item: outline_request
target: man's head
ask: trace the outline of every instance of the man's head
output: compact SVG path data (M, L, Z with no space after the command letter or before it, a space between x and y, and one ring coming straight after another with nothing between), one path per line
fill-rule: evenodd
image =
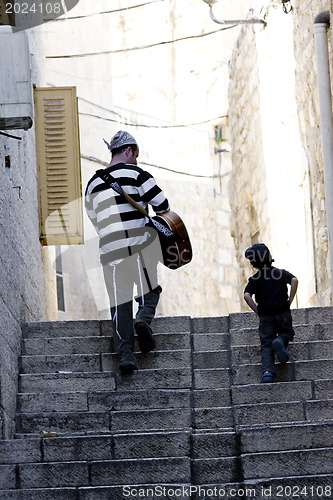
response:
M104 140L108 148L111 152L112 156L112 160L132 164L137 164L137 158L139 155L139 148L136 141L132 135L125 131L118 131L111 139L110 143Z
M265 244L261 243L257 243L248 248L245 253L245 257L249 260L253 267L260 269L266 266L270 266L274 260L272 257L268 248Z

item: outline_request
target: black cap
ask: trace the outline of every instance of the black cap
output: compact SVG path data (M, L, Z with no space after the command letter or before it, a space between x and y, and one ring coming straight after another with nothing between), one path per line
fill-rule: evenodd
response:
M251 263L254 267L259 268L269 265L274 261L267 246L262 243L257 243L249 247L245 252L245 256Z

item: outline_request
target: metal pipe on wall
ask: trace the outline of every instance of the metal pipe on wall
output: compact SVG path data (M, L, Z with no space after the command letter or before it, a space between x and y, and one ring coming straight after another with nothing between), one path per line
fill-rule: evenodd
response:
M320 109L320 118L322 141L323 161L324 171L325 189L328 229L329 247L331 278L333 287L333 130L332 107L331 87L328 46L327 31L330 25L330 11L323 11L318 14L314 21L315 43L317 66L317 73Z

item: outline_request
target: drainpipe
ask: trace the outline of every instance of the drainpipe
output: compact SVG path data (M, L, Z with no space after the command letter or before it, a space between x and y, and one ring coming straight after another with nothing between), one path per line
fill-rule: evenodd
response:
M211 4L209 4L210 6L210 16L213 21L218 24L227 25L232 25L253 24L263 24L265 28L267 24L265 20L261 19L253 18L238 20L220 20L216 18L213 12L213 8ZM202 0L207 3L210 1Z
M324 174L326 203L328 227L329 249L331 277L333 287L333 129L331 88L328 47L327 32L330 25L330 11L323 11L318 14L314 21L315 42L317 65L317 73L320 109L320 116L322 143Z

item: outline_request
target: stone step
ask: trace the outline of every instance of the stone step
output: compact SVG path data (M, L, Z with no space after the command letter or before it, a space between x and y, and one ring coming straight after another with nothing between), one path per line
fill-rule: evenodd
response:
M231 387L232 395L232 400L234 405L266 403L292 401L300 401L314 399L327 399L330 392L319 389L323 388L324 382L331 382L329 381L317 381L313 383L310 381L290 381L288 382L276 382L272 384L261 384L261 383L245 385L235 385ZM328 385L329 390L330 385Z
M19 379L20 393L55 392L73 392L73 390L80 392L88 391L90 392L115 390L115 388L120 389L147 389L151 388L162 389L182 389L191 388L191 368L181 368L179 369L149 370L139 370L134 372L130 375L121 375L115 372L68 373L50 374L20 374Z
M131 484L135 481L142 484L155 484L172 483L177 484L190 483L191 469L190 459L186 457L170 457L166 458L133 459L115 460L66 462L28 463L16 465L12 464L0 466L0 489L14 489L18 483L22 489L41 488L54 488L92 486L103 486Z
M295 476L286 478L280 477L274 479L270 478L230 483L204 483L200 485L188 484L181 482L177 484L173 483L155 484L140 484L134 481L127 485L119 486L105 486L70 488L54 488L11 490L0 490L0 500L124 500L124 498L164 498L168 500L178 499L183 500L209 500L213 498L219 500L223 498L252 498L278 500L288 498L300 498L301 500L331 498L333 487L333 474L319 475Z
M59 355L82 354L88 354L111 353L115 352L112 336L71 336L69 337L39 337L27 338L23 340L23 347L22 351L24 355ZM164 333L154 334L154 338L157 350L168 350L172 351L182 349L190 349L190 332L183 332L181 333ZM136 335L135 338L135 351L139 352L139 348Z
M282 403L260 403L234 406L234 415L236 427L242 427L259 426L276 423L301 422L307 423L316 422L320 422L331 419L333 420L333 400L315 401L285 401Z
M290 361L322 359L333 359L333 340L326 341L318 341L296 342L289 343L288 350ZM248 364L261 362L261 350L259 344L253 345L247 344L249 345L241 345L231 347L231 357L233 365L244 364Z
M299 361L289 362L284 365L278 363L276 366L277 370L275 381L277 382L309 380L315 381L322 379L329 379L332 377L333 369L333 359L321 359L323 360ZM233 385L241 385L254 384L260 382L262 371L261 363L259 364L247 364L235 366L233 368Z
M192 424L190 409L183 408L179 409L157 409L125 411L83 412L76 411L70 412L30 413L27 414L21 413L17 415L17 433L38 435L40 431L45 430L59 433L60 436L66 436L76 433L82 435L90 431L97 433L106 432L131 432L161 430L170 430L190 428ZM224 415L223 420L227 419Z
M242 461L244 476L247 480L253 479L257 479L285 477L315 475L320 471L320 474L332 474L332 464L333 448L323 448L302 450L266 452L245 454L242 455Z
M193 389L212 389L229 388L230 384L230 368L212 368L208 369L193 369Z
M224 498L235 498L238 500L242 499L255 498L262 500L276 500L296 498L303 500L313 499L317 500L332 497L333 485L333 475L316 474L318 475L295 475L297 476L271 478L246 480L245 481L225 484L218 483L212 484L204 483L198 486L192 485L192 500L208 500L214 498L221 500ZM116 500L122 498L117 496L117 492L113 491ZM108 497L102 495L101 500L107 500ZM141 491L145 494L147 490L145 488ZM93 500L93 496L88 499Z
M17 416L17 436L32 434L36 437L43 430L55 432L62 436L74 434L87 435L92 432L97 433L141 432L146 431L185 429L192 427L196 429L231 429L233 425L233 416L231 407L199 408L192 410L188 408L176 408L116 411L112 410L106 411L92 411L50 412L26 413L20 412Z
M139 389L136 391L132 390L110 391L75 392L35 393L26 393L18 395L18 409L23 413L49 412L56 411L95 411L145 409L190 408L190 404L191 393L189 389L181 389L177 390L171 389ZM218 403L222 400L229 404L231 399L221 397L216 398ZM229 391L224 395L229 397Z
M103 354L87 354L55 355L47 355L21 356L20 360L21 364L21 368L20 372L23 374L44 373L58 373L62 371L71 372L100 372L118 371L119 367L118 362L118 358L116 354ZM184 350L164 351L154 351L147 354L137 353L137 358L139 369L172 369L184 367L189 367L191 364L191 351L188 349Z
M47 322L25 323L22 326L22 332L23 338L42 338L65 337L94 337L103 336L112 337L112 324L111 320L78 320L80 321ZM154 333L170 333L191 332L191 318L187 316L176 316L174 317L163 317L154 319L151 325Z
M328 323L326 324L310 324L294 325L295 336L294 339L295 342L325 341L333 340L333 323ZM242 329L230 330L230 340L231 346L259 345L258 326L258 321L256 327L246 327Z
M333 307L311 307L313 308L297 309L292 309L291 311L294 325L312 325L328 323L333 324ZM258 317L252 312L243 312L241 313L231 313L229 316L229 326L230 330L240 330L246 328L257 328L258 322Z
M275 425L259 428L242 429L240 432L240 440L242 453L268 452L277 451L288 451L286 450L321 448L329 447L333 448L333 420L323 423L317 423L285 424L283 426Z
M191 445L189 432L167 431L162 432L136 433L111 435L107 434L79 437L31 438L0 441L1 464L19 464L37 462L48 462L97 461L118 459L176 457L183 457L189 455Z

